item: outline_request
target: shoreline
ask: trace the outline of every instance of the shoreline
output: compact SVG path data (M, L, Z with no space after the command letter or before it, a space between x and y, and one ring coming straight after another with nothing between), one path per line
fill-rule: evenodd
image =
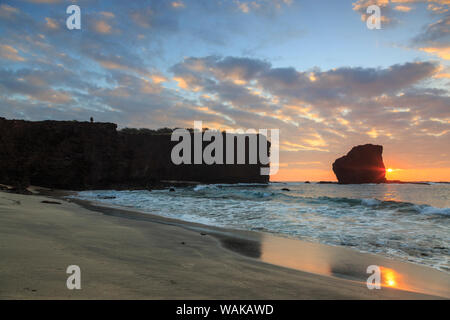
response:
M359 253L353 250L286 239L251 231L247 232L207 226L134 211L102 206L73 199L63 199L61 192L27 196L0 192L1 241L0 252L7 262L0 267L2 276L0 290L0 299L71 299L93 298L98 299L245 299L423 299L450 298L444 294L439 294L439 288L435 288L426 294L384 287L380 290L368 290L365 283L361 281L360 269L373 255ZM81 260L80 266L82 270L93 269L86 277L90 280L81 290L68 291L65 287L66 273L60 262L68 255ZM376 261L393 268L401 277L403 273L420 275L438 272L438 282L446 282L449 278L443 273L433 269L376 257ZM64 247L67 251L56 255L38 243L45 239L53 244L50 248ZM332 254L335 260L333 265L326 270L319 269L320 261L328 260ZM40 266L37 273L30 264L47 264L53 262L58 265L58 270L47 271L56 268ZM27 290L23 278L32 278L38 288ZM287 259L297 250L302 250L302 259ZM61 204L42 204L43 200L56 198ZM45 261L32 253L37 251L48 257ZM42 225L48 225L47 233L38 232ZM8 250L9 243L14 243L16 250ZM8 241L8 236L14 237L16 241ZM305 267L305 262L311 262L309 269ZM52 279L47 283L41 282L47 278ZM28 246L35 247L30 253Z

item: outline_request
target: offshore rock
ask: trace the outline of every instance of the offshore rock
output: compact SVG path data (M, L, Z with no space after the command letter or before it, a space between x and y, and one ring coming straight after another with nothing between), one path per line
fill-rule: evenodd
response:
M352 149L347 155L336 160L333 164L333 170L340 184L351 184L374 183L385 183L386 179L385 174L386 172L382 157L383 147L380 145L367 144L354 147Z

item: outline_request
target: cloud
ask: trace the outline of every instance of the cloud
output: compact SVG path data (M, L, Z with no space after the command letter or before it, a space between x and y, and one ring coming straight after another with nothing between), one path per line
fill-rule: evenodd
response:
M46 17L45 20L46 21L45 25L50 29L58 29L59 27L59 26L56 20L48 17Z
M398 5L394 7L394 10L402 12L408 12L412 10L412 8L408 6Z
M432 47L428 47L420 48L422 51L436 55L441 58L446 60L450 60L450 46L442 48Z
M376 5L380 8L382 27L393 24L397 21L393 13L392 9L389 5L389 0L358 0L352 4L354 11L358 12L361 16L361 20L365 22L371 14L367 14L367 8L372 5Z
M154 16L154 12L149 8L148 8L143 11L135 11L131 13L131 17L134 22L139 26L143 28L150 28L152 24L152 16Z
M4 59L15 61L26 61L24 60L26 59L19 55L18 50L11 46L7 45L0 45L0 57Z
M99 33L102 34L111 34L112 32L112 27L106 22L102 20L95 22L94 26L94 30Z
M385 94L394 94L436 74L439 70L439 65L431 62L418 62L395 65L388 68L356 68L344 67L325 71L317 70L313 72L307 71L299 71L292 68L273 68L270 63L257 59L230 57L221 58L216 56L210 56L202 58L187 58L182 62L175 65L170 69L181 84L183 89L195 91L204 90L208 94L217 94L228 101L240 102L249 105L249 101L256 103L256 99L270 103L280 100L292 100L294 105L298 101L305 103L314 103L320 101L336 102L345 103L359 97L370 98ZM260 93L255 95L258 91L264 91L265 95Z
M442 14L448 12L449 10L448 5L447 7L445 6L432 3L430 3L429 5L428 3L427 9L432 12L436 14Z
M367 8L371 5L376 5L380 7L382 23L382 27L395 25L401 20L401 16L399 14L407 13L414 9L413 5L427 4L427 10L435 14L442 14L448 11L450 4L447 0L359 0L353 3L353 10L357 12L361 15L361 20L365 22L369 16L367 13Z
M101 15L106 18L114 18L115 16L115 14L111 12L102 11L101 13L100 11L100 15Z
M177 10L171 10L174 8L170 2L162 1L157 1L146 7L145 8L133 9L129 14L133 22L138 26L145 29L157 29L161 32L171 31L172 32L178 30L178 17Z
M12 18L17 14L18 14L20 10L7 4L1 4L0 7L0 17L3 18Z
M48 77L51 76L51 73L34 71L21 71L17 72L9 71L1 71L1 76L0 85L2 89L1 92L8 92L10 96L17 95L27 97L30 102L35 101L46 102L56 104L63 104L71 101L71 96L67 91L54 89L47 79L56 80Z
M369 139L376 141L401 141L411 136L441 138L445 140L448 134L445 128L438 128L430 118L445 119L450 111L447 106L450 102L448 91L431 90L427 91L420 89L421 83L442 72L442 67L433 62L413 62L395 65L385 68L372 68L344 67L323 71L319 69L309 70L297 70L293 68L276 68L266 61L251 58L207 56L202 58L190 57L175 65L171 69L183 89L208 98L200 99L201 104L222 117L231 126L245 125L270 128L275 127L285 132L281 148L284 153L295 153L304 151L317 152L335 152L343 138L364 143Z
M450 13L443 18L435 22L424 27L422 33L416 36L412 40L412 46L418 48L425 52L433 54L445 60L450 60Z
M185 8L185 4L181 1L173 1L171 4L172 7L175 8Z
M236 7L241 13L247 14L251 12L255 12L274 13L274 11L282 9L282 8L291 6L295 0L233 0Z
M420 44L424 44L438 46L447 46L450 41L450 13L443 18L439 20L424 27L423 31L413 39L414 42Z

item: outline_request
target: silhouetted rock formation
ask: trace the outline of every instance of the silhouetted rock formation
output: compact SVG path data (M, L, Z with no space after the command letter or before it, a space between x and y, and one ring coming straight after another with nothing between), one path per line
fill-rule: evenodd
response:
M171 129L150 130L146 129L125 129L117 132L117 125L112 123L64 121L46 121L34 122L19 120L7 120L0 117L0 183L9 184L21 189L33 185L45 187L76 190L105 188L149 188L165 180L182 181L195 181L205 183L234 183L239 182L262 183L268 182L269 177L260 175L261 164L253 164L207 165L192 165L186 164L174 165L171 160L171 150L179 141L171 141ZM246 148L248 153L248 138ZM204 146L210 142L203 142Z
M333 164L333 170L337 178L339 183L344 184L379 183L386 183L385 172L385 168L382 157L383 146L379 145L366 144L364 145L353 147L351 151L346 155L336 160Z

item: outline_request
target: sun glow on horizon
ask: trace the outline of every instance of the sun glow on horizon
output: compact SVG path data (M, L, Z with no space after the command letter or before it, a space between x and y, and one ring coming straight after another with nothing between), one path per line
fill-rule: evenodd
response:
M386 176L387 180L398 180L406 182L429 181L439 182L446 181L450 181L450 167L436 168L416 168L418 169L388 167L386 170ZM291 181L337 181L336 177L331 168L329 169L319 166L315 168L289 168L289 165L280 161L280 169L276 175L271 175L270 180L273 181L282 181L286 182Z
M395 173L397 170L398 169L388 168L387 168L385 172L386 176L386 179L391 180L396 180L395 177Z

